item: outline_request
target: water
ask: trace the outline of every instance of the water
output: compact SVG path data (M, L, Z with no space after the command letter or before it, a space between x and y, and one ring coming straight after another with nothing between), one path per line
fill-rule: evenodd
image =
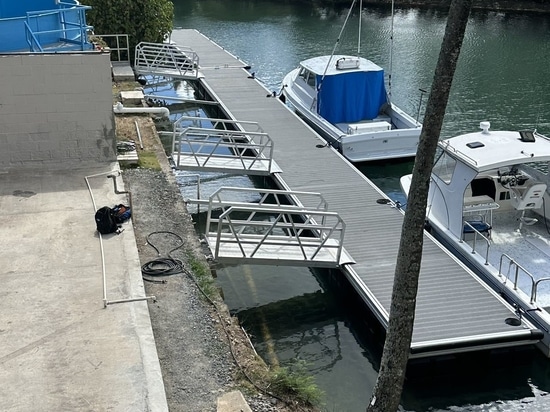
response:
M374 385L381 352L377 326L353 300L347 289L326 286L343 275L335 272L289 267L273 267L244 265L218 269L218 281L223 290L226 302L249 332L258 351L269 363L287 365L298 359L305 361L320 387L326 392L326 411L364 411ZM527 16L488 12L473 14L470 19L449 102L441 137L477 130L480 121L490 120L493 128L511 129L536 128L543 133L550 134L550 83L547 78L550 49L550 17L535 15ZM297 2L230 0L174 0L176 13L175 26L197 29L220 45L252 66L251 71L271 90L279 90L283 76L305 58L331 53L348 9L334 10ZM535 352L526 354L507 353L487 359L472 355L458 365L443 363L425 365L408 378L402 400L403 409L410 411L550 411L550 360ZM419 89L429 90L446 22L444 12L409 9L398 9L395 15L393 48L390 39L391 17L387 9L364 9L362 16L362 54L390 71L390 48L393 49L391 95L394 102L412 115L422 118L427 95L421 96ZM411 171L413 162L387 162L357 166L393 199L406 202L399 188L399 177ZM356 29L359 18L354 14L342 38L339 53L354 53L357 47ZM224 185L258 186L266 183L242 177L227 185L224 175L214 175L212 180ZM178 42L178 30L174 30L172 40Z

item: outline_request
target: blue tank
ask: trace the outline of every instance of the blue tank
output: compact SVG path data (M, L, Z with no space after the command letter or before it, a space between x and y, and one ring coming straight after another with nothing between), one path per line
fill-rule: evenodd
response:
M89 50L94 47L88 40L87 35L92 28L86 24L85 11L91 7L83 6L76 0L27 0L23 1L13 0L0 0L0 53L13 52L50 52L82 50Z

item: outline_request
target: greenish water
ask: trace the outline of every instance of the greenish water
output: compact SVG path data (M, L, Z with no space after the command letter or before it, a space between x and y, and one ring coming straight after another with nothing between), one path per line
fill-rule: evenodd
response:
M335 287L334 282L343 277L338 272L316 271L302 268L243 265L218 269L218 280L231 311L238 315L260 354L269 362L289 365L297 359L305 361L320 387L326 392L326 411L364 411L374 385L380 356L380 335L377 327L345 286ZM533 15L527 16L487 12L473 14L470 19L449 103L442 133L442 137L477 130L480 121L490 120L493 128L512 129L536 128L543 133L550 134L550 83L547 79L550 56L550 21L548 17ZM330 54L348 9L318 8L298 2L227 0L174 0L176 13L175 26L196 29L250 65L258 78L271 90L279 90L283 76L297 65L300 60L320 54ZM538 353L506 353L489 358L471 355L457 363L438 362L419 366L407 381L402 400L402 409L410 411L550 411L550 361ZM419 89L429 90L446 22L443 12L398 8L394 18L394 42L390 41L392 20L388 9L364 9L362 16L362 54L390 71L390 51L391 47L392 99L397 105L411 114L423 116ZM392 198L405 202L398 185L399 177L413 169L411 161L358 165L359 169ZM354 53L357 47L356 29L359 17L355 14L349 24L350 30L344 34L339 51ZM214 185L256 186L264 183L244 178L231 178L221 175L212 175ZM171 36L178 43L178 29Z

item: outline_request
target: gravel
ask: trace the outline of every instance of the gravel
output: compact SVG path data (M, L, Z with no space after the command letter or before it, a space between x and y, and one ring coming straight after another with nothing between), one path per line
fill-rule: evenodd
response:
M216 318L211 305L203 298L195 283L186 272L169 276L155 277L156 282L145 281L146 294L156 296L157 300L148 304L170 411L215 411L217 397L234 386L235 367L226 343L226 339L216 325L220 320ZM148 244L147 239L158 249L161 257L168 257L168 252L180 244L177 234L184 240L184 246L172 252L172 257L186 261L186 250L191 250L199 256L202 252L192 223L176 185L168 180L164 172L145 169L130 169L123 172L126 189L130 189L135 233L142 265L159 257L154 248ZM162 279L167 283L156 283Z
M144 281L146 294L156 296L156 301L149 303L149 310L170 411L201 412L216 411L217 398L227 391L238 389L242 391L253 412L269 412L299 410L281 402L275 398L258 392L243 377L242 368L250 375L257 375L258 370L266 371L267 367L254 351L236 319L231 318L227 309L219 297L216 301L217 310L202 294L190 273L187 260L190 253L207 265L208 250L201 243L195 231L193 222L171 173L138 168L125 170L123 176L126 188L131 194L132 218L141 264L151 263L160 257L166 258L170 256L184 262L185 272L167 276L144 276L153 281ZM183 247L170 251L181 244L180 237L184 243Z

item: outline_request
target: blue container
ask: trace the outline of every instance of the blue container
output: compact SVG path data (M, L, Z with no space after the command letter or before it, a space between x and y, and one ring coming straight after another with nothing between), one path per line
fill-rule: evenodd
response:
M27 0L23 1L11 0L0 0L0 53L13 52L49 52L83 50L90 50L93 46L88 42L87 33L91 28L86 23L85 10L89 9L89 6L81 6L77 0Z

